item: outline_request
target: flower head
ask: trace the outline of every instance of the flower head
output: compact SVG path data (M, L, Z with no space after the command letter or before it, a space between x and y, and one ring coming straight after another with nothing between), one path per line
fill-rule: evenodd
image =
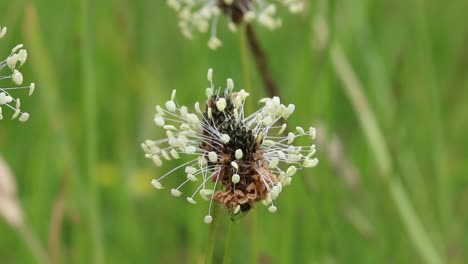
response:
M23 49L23 45L19 44L13 48L9 56L0 62L0 81L5 80L10 80L10 86L4 87L0 86L0 120L3 120L3 108L9 109L13 112L12 119L18 118L22 122L29 120L29 114L21 111L20 106L21 106L20 99L13 97L12 92L23 89L29 90L28 94L31 96L35 88L34 82L26 86L23 86L23 75L18 69L25 63L28 56L27 50ZM7 27L0 27L0 38L4 37L7 31Z
M207 45L212 49L216 49L221 46L221 42L216 36L219 17L223 12L229 19L228 27L232 31L236 31L236 25L243 22L250 23L255 21L271 30L278 28L281 24L281 19L276 17L276 8L277 4L272 2L277 2L287 7L291 13L297 13L303 10L304 4L303 0L278 0L274 1L270 0L167 0L168 5L178 13L180 21L179 26L183 34L191 39L193 31L206 32L211 29L211 35Z
M278 97L265 98L260 101L263 105L259 110L247 116L244 111L244 103L249 94L244 90L234 91L234 82L228 78L225 89L215 89L212 80L213 71L209 69L207 78L211 85L206 90L207 101L203 109L197 101L194 106L195 112L190 112L186 106L179 106L175 100L176 91L174 90L170 100L163 106L156 106L155 124L165 129L167 137L159 140L147 140L141 145L148 159L152 159L157 166L161 166L164 160L178 159L184 155L193 156L191 160L171 170L159 178L152 180L153 186L157 189L164 189L163 184L165 178L179 170L185 172L187 178L178 186L171 189L170 193L176 197L182 196L185 185L192 182L198 185L194 193L189 193L186 198L189 203L196 204L197 193L204 199L210 201L208 212L204 222L208 223L212 221L211 210L213 201L219 201L232 215L248 211L258 202L263 202L271 213L277 211L274 202L284 187L290 184L293 176L299 169L317 166L318 159L313 157L315 153L315 145L305 146L294 146L297 137L309 137L312 141L317 133L313 127L306 130L301 127L296 127L295 131L285 134L286 125L284 121L294 112L294 105L283 105Z

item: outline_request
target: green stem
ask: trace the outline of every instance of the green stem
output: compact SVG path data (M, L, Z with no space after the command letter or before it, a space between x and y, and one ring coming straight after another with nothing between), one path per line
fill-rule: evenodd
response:
M230 264L232 259L232 247L233 233L232 229L234 224L232 220L228 219L228 223L227 225L225 246L223 260L222 264Z
M353 106L369 145L375 156L377 163L377 167L382 177L396 206L402 220L416 249L418 250L421 257L426 263L430 263L437 264L442 262L440 257L428 235L410 202L409 198L402 185L391 166L392 162L390 153L387 147L384 136L379 127L374 113L371 108L363 91L363 88L342 49L340 45L336 43L332 45L331 54L332 62L335 70L343 85L344 90Z
M217 232L218 228L217 227L219 220L219 215L218 211L217 206L215 206L212 213L213 221L210 226L210 234L208 240L208 245L206 249L205 262L205 264L210 264L213 262L214 252L215 242L217 238Z
M242 25L240 28L242 32L239 32L239 41L241 65L241 69L242 73L244 88L249 92L251 97L254 98L254 93L253 95L254 90L252 88L252 83L250 75L249 59L248 50L248 45L246 35L246 25ZM253 101L248 99L247 110L252 110L253 108Z
M17 229L19 234L25 242L28 247L30 251L36 259L38 263L45 263L43 264L51 263L47 253L45 249L43 247L39 240L29 228L24 224L17 227Z
M82 2L81 8L81 24L83 47L82 51L83 91L83 99L82 106L85 128L85 140L86 158L84 163L85 172L88 177L87 181L89 198L86 205L88 210L90 229L94 252L94 263L104 263L104 245L101 230L99 207L99 194L94 177L94 171L97 166L97 109L96 111L97 99L94 74L93 51L93 34L91 18L94 17L93 13L95 9L92 1L87 0Z

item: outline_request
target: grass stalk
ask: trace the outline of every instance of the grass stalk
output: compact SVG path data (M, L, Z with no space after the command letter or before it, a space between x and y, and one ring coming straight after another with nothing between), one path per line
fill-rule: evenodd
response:
M101 233L100 217L99 212L99 197L98 190L94 177L94 173L97 163L97 113L96 109L97 101L96 89L94 82L93 44L93 35L90 19L95 16L90 13L95 9L93 5L94 1L84 0L81 6L81 33L83 45L82 50L83 92L82 108L84 120L85 133L85 158L84 167L85 173L88 177L88 185L89 199L87 202L87 206L94 252L93 257L94 263L104 263L104 256L103 241Z
M340 45L336 43L331 47L331 57L334 69L341 81L346 94L349 98L358 117L363 130L370 147L376 158L378 169L383 178L384 182L389 190L391 197L394 202L412 241L425 263L430 263L437 264L442 262L440 257L410 202L409 198L402 185L391 168L392 161L383 135L379 128L375 115L372 111L366 98L361 85L342 49Z
M234 233L232 229L234 224L232 220L228 218L228 222L226 228L225 247L224 249L223 264L230 264L232 261L232 242L234 237L233 233Z
M26 224L19 225L16 229L21 237L25 242L32 255L34 256L37 261L37 263L42 263L44 264L51 263L49 258L47 252L39 240Z

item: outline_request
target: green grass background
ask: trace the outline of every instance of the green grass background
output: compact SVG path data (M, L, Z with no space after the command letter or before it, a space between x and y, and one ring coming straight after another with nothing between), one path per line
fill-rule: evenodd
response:
M27 124L3 119L0 125L0 152L11 167L16 177L20 201L27 221L54 263L201 263L210 258L209 247L214 246L213 263L219 263L225 254L232 255L232 263L464 263L468 260L468 162L466 132L468 128L468 2L464 0L439 1L435 0L361 0L309 1L305 14L293 16L280 7L283 27L273 32L255 26L269 56L274 77L280 86L283 102L297 105L289 125L320 126L319 134L328 143L335 135L343 143L345 156L334 163L330 161L327 143L318 148L319 167L298 175L278 199L278 212L272 215L261 205L231 227L223 210L214 229L202 223L208 204L201 202L194 206L151 187L150 180L173 167L177 161L158 168L145 159L139 145L146 139L164 136L153 124L154 105L166 102L172 89L178 89L178 103L190 105L196 100L203 102L207 68L214 67L216 84L223 85L227 77L234 78L237 88L243 88L242 70L247 68L253 84L252 103L266 95L252 61L247 65L241 63L240 36L227 31L226 20L222 18L218 32L224 46L215 53L207 48L208 35L197 34L194 40L188 41L178 32L176 15L162 0L72 1L51 0L31 1L18 0L0 2L0 25L9 27L9 33L0 42L1 58L17 43L24 43L29 53L28 63L22 69L26 82L37 82L34 96L22 99L23 108L32 115ZM0 263L38 263L16 229L0 218ZM333 62L333 53L338 50L358 81L358 90L364 94L372 114L369 119L353 101L356 90L347 90L350 84ZM357 170L358 185L349 185L335 166L345 161ZM328 38L320 43L316 28L322 29L328 24ZM228 253L224 249L229 228L233 231ZM173 175L170 180L175 184L184 175ZM377 135L371 128L377 123Z

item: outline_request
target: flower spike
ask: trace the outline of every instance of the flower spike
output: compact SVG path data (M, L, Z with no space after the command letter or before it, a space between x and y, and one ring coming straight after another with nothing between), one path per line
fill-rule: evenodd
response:
M230 31L236 32L236 26L241 23L249 23L256 22L272 31L282 25L281 19L277 18L277 3L283 5L292 13L300 13L304 8L304 0L279 0L275 1L269 0L199 0L195 1L191 0L167 0L167 4L179 14L179 26L182 33L188 38L192 38L194 30L203 33L210 31L210 37L208 43L209 48L215 50L222 46L222 42L217 36L218 21L222 12L229 18L228 27Z
M313 157L316 151L314 143L308 146L295 146L298 137L314 139L317 131L313 128L307 129L296 127L295 132L283 133L286 129L284 122L294 112L294 105L282 105L279 97L261 99L262 107L250 115L245 114L244 103L249 94L243 90L234 91L232 79L228 79L226 90L214 89L213 72L210 68L207 76L210 83L208 98L202 111L199 103L195 103L195 110L192 114L186 106L180 106L175 103L175 91L165 107L156 106L155 124L166 130L167 137L159 140L147 140L141 145L147 158L152 160L157 166L161 166L164 160L178 159L185 155L193 158L151 182L156 189L164 189L165 178L178 172L183 175L180 185L170 191L173 197L181 197L185 184L197 182L197 189L185 199L190 203L195 205L198 192L202 199L210 201L208 212L203 221L208 224L212 222L211 210L213 202L219 202L233 215L244 213L254 208L257 202L261 202L268 206L268 211L273 213L278 210L273 201L278 198L284 187L290 184L295 174L304 168L316 167L318 159Z

